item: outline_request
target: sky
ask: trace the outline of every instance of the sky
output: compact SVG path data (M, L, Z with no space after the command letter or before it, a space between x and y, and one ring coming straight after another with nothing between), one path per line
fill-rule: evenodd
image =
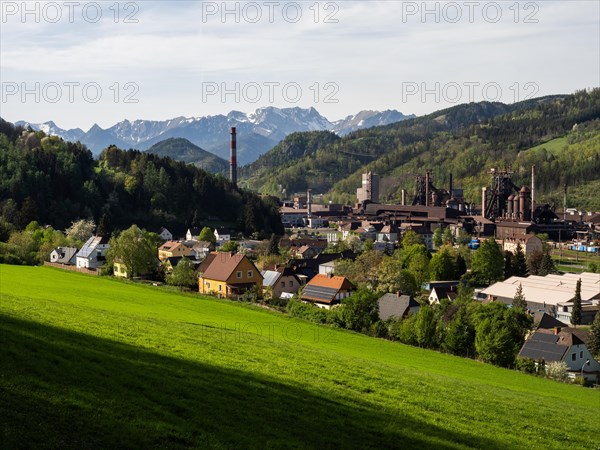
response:
M29 2L1 0L0 31L1 117L10 121L24 120L35 123L53 120L59 127L88 129L95 123L105 128L125 119L164 120L180 116L191 117L225 114L232 110L250 112L260 107L314 107L332 122L363 110L397 109L403 113L421 115L461 103L485 100L509 103L543 95L562 94L600 86L600 1L468 1L462 2L358 1L165 2L161 1Z

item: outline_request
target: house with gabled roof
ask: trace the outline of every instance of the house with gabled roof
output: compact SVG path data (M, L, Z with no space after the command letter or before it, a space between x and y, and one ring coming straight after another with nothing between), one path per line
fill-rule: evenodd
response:
M202 230L202 228L198 227L189 227L186 233L186 240L190 241L194 240L198 240L200 234Z
M403 295L400 293L387 293L378 299L378 312L380 320L384 321L393 317L398 318L404 318L411 314L414 314L418 312L420 308L420 304L412 297L408 295Z
M216 241L218 245L222 245L226 242L230 241L232 232L228 229L223 227L216 227L213 233L215 237Z
M173 240L173 236L171 232L166 228L165 227L161 227L157 234L163 241L168 241Z
M76 256L79 250L75 247L58 247L53 249L49 256L50 262L55 263L67 265L76 265Z
M567 365L569 378L573 379L582 376L588 381L597 383L600 382L600 363L594 359L587 347L583 339L574 332L574 330L568 328L562 329L557 327L553 329L543 329L539 328L528 337L520 351L518 356L522 358L527 358L537 361L542 360L547 364L551 362L562 361Z
M218 252L214 252L209 255L215 255L210 258L207 264L202 264L198 271L202 270L199 280L199 292L202 294L208 294L215 295L226 298L237 298L241 295L250 290L255 289L259 295L262 291L262 286L263 278L260 272L252 262L245 255L238 253Z
M76 266L79 268L95 269L103 265L105 261L107 251L109 247L109 236L105 235L105 236L96 235L89 238L76 255Z
M167 241L161 245L158 249L158 259L162 262L169 258L176 257L191 257L193 252L192 247L186 245L182 242L176 241Z
M264 270L260 273L263 277L263 290L270 288L271 290L271 295L273 299L286 298L291 298L302 287L303 283L299 277L291 268L285 267L276 267L275 270Z
M330 274L325 275L321 274L317 274L307 283L302 292L301 299L305 302L312 303L321 308L329 309L336 305L341 303L343 299L348 298L357 289L345 276L333 276Z

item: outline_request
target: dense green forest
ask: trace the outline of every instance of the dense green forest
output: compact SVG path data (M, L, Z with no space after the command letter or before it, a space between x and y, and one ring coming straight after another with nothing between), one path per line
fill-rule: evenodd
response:
M224 174L228 173L229 167L229 162L197 146L188 140L183 138L169 138L155 144L145 151L163 157L168 157L174 160L192 164L211 173Z
M490 167L510 165L516 173L515 183L528 183L531 165L536 164L539 199L562 205L562 187L566 182L570 187L570 206L600 210L600 196L592 194L600 182L600 149L598 142L600 111L600 88L568 95L533 99L511 105L484 102L461 105L421 117L385 126L362 130L316 148L307 148L307 155L302 155L302 148L296 149L293 157L274 166L268 166L281 158L281 149L291 146L292 142L284 142L241 172L249 188L276 195L284 189L289 193L309 189L326 194L326 200L353 204L362 171L371 170L381 176L381 196L383 201L399 201L401 189L407 189L410 196L414 191L414 177L428 169L432 172L434 184L444 188L453 173L456 188L463 188L468 201L479 202L481 187L489 182L487 172ZM267 166L271 173L268 178L261 176ZM300 136L293 136L294 142L301 142Z
M33 220L62 229L78 218L92 218L98 223L109 223L111 228L124 229L134 223L152 230L165 225L178 234L188 227L201 225L210 220L227 224L247 234L258 233L266 236L283 231L275 201L235 188L226 178L212 175L199 168L159 156L134 150L124 151L113 146L105 149L96 161L89 150L81 144L66 142L57 137L17 127L0 119L0 214L3 227L22 229Z

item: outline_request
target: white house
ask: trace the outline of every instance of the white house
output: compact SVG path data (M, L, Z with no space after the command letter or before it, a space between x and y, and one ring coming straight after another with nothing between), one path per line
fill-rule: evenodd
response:
M192 227L187 230L186 235L186 239L187 241L198 240L201 232L201 228L197 227Z
M158 233L158 234L161 239L165 241L169 241L173 240L173 236L171 232L166 228L165 227L161 227Z
M224 228L220 227L222 228L215 228L214 233L216 240L216 241L218 245L222 245L226 242L230 241L231 239L231 233L228 229Z
M76 256L78 249L74 247L56 247L50 254L50 262L54 263L58 263L68 265L75 265L76 261Z
M548 330L539 329L531 334L524 344L519 354L519 357L537 360L543 359L546 364L557 361L561 361L565 362L568 368L568 376L572 379L582 376L587 380L591 382L600 382L600 363L594 359L583 340L577 336L570 329L562 330L559 328Z
M76 255L76 266L79 268L95 269L103 265L106 257L106 252L109 247L109 236L91 236L88 240Z

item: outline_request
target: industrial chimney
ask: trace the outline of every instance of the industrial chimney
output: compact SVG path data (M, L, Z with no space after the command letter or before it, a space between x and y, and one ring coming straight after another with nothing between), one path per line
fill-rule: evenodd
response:
M453 195L453 176L451 172L449 175L449 192L450 198L451 200L454 196Z
M233 185L237 187L237 157L236 134L236 127L231 127L230 130L230 180Z
M429 189L430 181L430 172L426 170L425 192L425 206L429 206L430 202L430 193Z
M531 215L532 221L534 218L536 206L535 203L535 165L532 165L531 174L531 210L532 210Z
M307 217L310 219L312 216L312 191L313 190L309 189L307 191Z

